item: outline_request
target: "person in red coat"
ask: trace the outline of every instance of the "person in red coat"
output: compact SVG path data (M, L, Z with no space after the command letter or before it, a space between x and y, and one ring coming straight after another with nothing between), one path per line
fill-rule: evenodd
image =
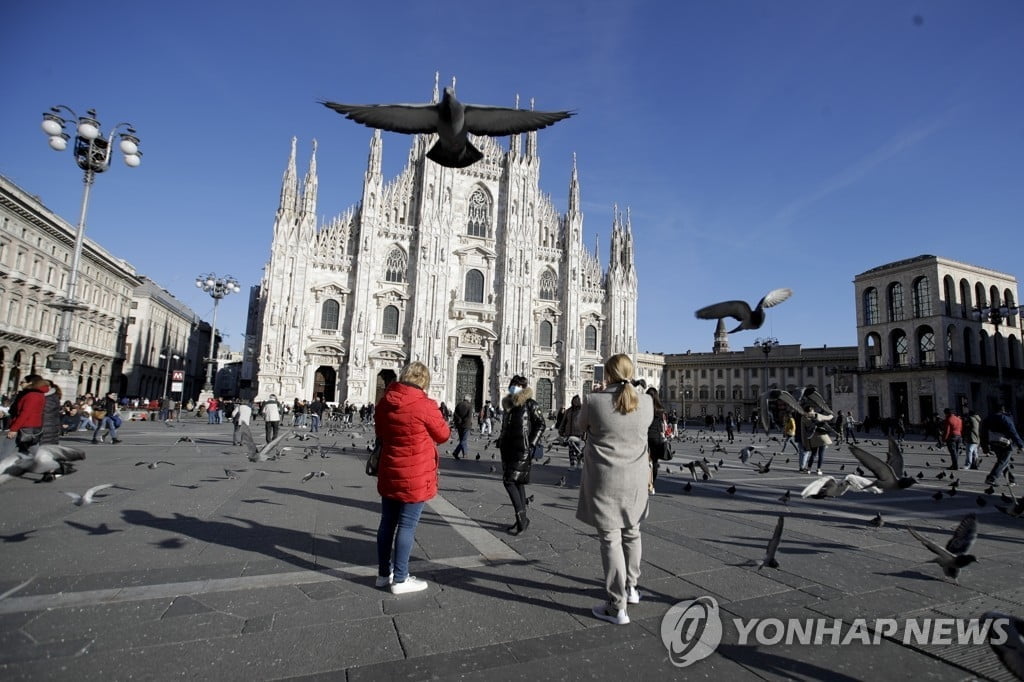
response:
M404 369L398 381L391 384L375 408L375 431L382 444L379 463L377 488L382 500L382 511L377 537L379 567L376 587L390 586L392 594L417 592L427 588L426 582L408 574L408 565L416 528L425 502L433 498L437 493L439 460L436 444L448 441L451 429L441 415L436 402L424 392L430 383L430 370L420 362L413 362Z
M26 454L32 446L38 444L42 431L45 396L50 389L50 385L48 381L36 375L29 375L24 382L24 389L19 395L14 405L16 415L9 427L7 439L16 439L18 451Z

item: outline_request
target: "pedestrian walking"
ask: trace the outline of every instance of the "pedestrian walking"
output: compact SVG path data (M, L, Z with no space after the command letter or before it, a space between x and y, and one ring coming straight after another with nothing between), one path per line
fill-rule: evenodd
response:
M506 414L498 440L503 469L503 483L512 504L515 516L515 523L507 529L510 534L517 535L528 529L526 486L529 482L534 452L547 426L539 405L533 398L533 392L525 377L516 375L511 379L507 395L501 401Z

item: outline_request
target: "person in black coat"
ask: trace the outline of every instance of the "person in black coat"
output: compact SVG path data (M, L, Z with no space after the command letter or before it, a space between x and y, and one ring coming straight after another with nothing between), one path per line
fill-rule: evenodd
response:
M514 508L516 520L514 525L507 529L510 534L517 535L526 530L529 524L526 509L526 494L525 487L529 482L533 453L547 425L525 377L516 375L512 379L509 386L509 394L503 398L502 404L505 415L498 441L503 467L503 482Z
M468 455L468 439L474 419L474 410L470 401L471 397L469 395L465 395L462 401L457 404L454 410L453 421L458 433L459 442L452 454L455 459L460 459L460 452L463 458Z

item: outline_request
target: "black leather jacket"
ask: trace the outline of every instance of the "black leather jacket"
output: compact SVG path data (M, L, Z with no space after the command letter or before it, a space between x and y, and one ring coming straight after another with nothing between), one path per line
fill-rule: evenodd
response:
M538 403L532 399L533 393L531 389L527 388L517 394L505 396L502 402L505 414L498 442L503 464L503 481L528 484L533 452L546 428L546 423Z

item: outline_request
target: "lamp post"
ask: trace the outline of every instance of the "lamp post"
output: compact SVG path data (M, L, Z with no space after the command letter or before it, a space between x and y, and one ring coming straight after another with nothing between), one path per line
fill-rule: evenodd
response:
M176 354L168 355L161 353L159 357L166 360L164 389L163 391L162 398L166 401L169 397L168 393L169 379L170 367L172 359L176 361L181 359L181 356Z
M214 299L214 306L211 330L211 337L209 355L207 359L207 374L203 392L213 392L213 371L215 363L214 353L215 349L216 325L218 306L221 299L230 294L240 292L240 286L233 276L217 277L214 272L197 277L195 284Z
M773 349L779 345L778 339L774 337L764 337L755 339L754 345L760 348L764 355L763 382L764 386L763 391L765 398L762 402L762 409L767 410L769 403L767 400L768 386L769 355ZM773 419L772 414L762 414L761 420L767 434Z
M139 140L132 125L124 122L115 125L107 137L103 136L95 110L89 109L84 116L79 116L67 106L58 105L43 114L42 130L49 136L49 146L56 151L66 150L70 136L65 129L71 119L77 119L74 142L74 158L77 165L84 173L84 188L69 277L65 298L52 306L61 311L61 320L57 337L56 350L47 360L47 368L59 374L70 375L73 368L69 350L70 346L73 312L86 307L77 300L77 283L84 240L87 210L91 187L96 175L109 170L115 134L120 136L119 147L124 156L125 163L130 167L138 167L141 162L141 153L138 147ZM70 115L70 119L63 117L65 113ZM125 131L117 133L123 127Z

